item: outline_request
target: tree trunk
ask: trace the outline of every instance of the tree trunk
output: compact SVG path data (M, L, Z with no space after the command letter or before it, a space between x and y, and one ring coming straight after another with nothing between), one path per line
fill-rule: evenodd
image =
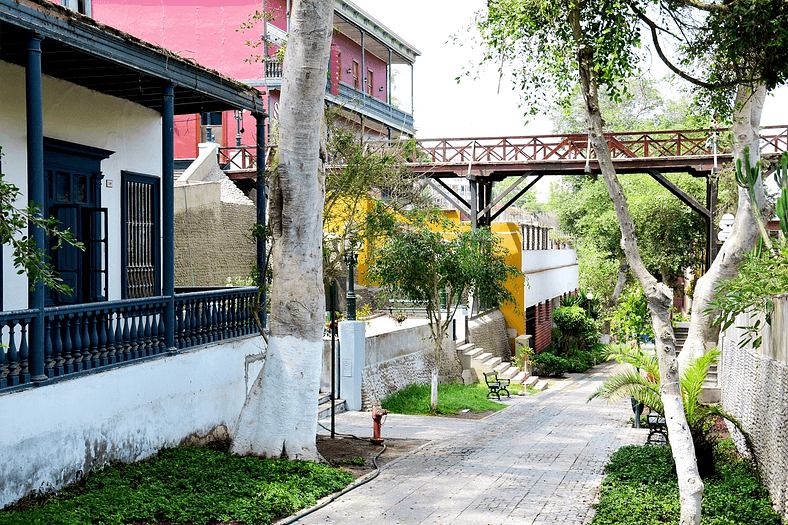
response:
M610 300L608 304L609 307L614 307L619 303L620 297L623 292L626 282L629 270L629 266L626 261L622 261L619 266L619 270L616 284L612 295Z
M636 242L634 225L622 187L616 175L604 135L598 96L598 89L593 60L593 51L588 45L580 23L579 7L571 8L569 19L577 47L580 78L589 126L589 136L597 156L600 168L618 219L622 235L621 244L631 268L646 295L656 338L656 351L660 370L661 394L679 483L681 510L681 525L699 525L701 517L701 506L704 487L698 472L692 436L686 421L679 381L679 371L675 348L675 339L669 316L672 299L672 291L666 284L658 282L647 270L642 261Z
M334 0L294 0L291 12L291 30L284 59L279 126L280 136L278 169L271 180L270 223L273 237L272 260L273 281L270 296L270 335L265 364L250 390L236 426L232 449L233 453L294 459L320 459L316 447L317 415L316 402L319 392L319 377L322 355L322 333L325 305L322 275L322 212L325 192L324 175L325 150L323 108L333 22Z
M745 256L753 247L760 235L746 188L738 188L738 207L731 234L725 242L707 273L698 280L693 297L691 321L687 339L679 358L680 366L703 355L718 344L719 326L711 326L716 313L707 315L705 311L709 306L716 288L721 281L735 277ZM737 90L733 129L734 140L733 147L734 159L744 159L744 149L749 146L751 166L754 166L760 156L759 132L760 122L766 90L761 84L754 90L740 85ZM759 182L755 186L757 200L762 210L765 203L763 185Z

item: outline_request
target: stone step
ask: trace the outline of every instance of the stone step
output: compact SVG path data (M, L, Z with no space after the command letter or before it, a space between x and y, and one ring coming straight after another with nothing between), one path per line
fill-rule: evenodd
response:
M491 357L486 360L482 361L477 359L477 367L485 372L490 372L494 371L494 368L499 365L502 361L500 357Z
M498 373L499 376L503 377L503 373L510 368L511 368L511 365L507 362L501 362L501 363L494 367L493 366L493 371Z
M524 385L527 387L533 387L539 380L538 376L530 376L525 380Z
M520 372L519 368L515 366L510 366L498 375L505 379L509 379L513 383L515 382L514 379Z
M540 380L536 382L536 384L532 387L536 390L541 392L545 390L548 386L548 384L546 380Z
M526 379L526 375L525 372L521 371L518 368L518 372L511 378L511 382L514 383L521 383Z
M460 358L461 364L463 369L468 369L473 367L473 359L483 353L483 349L474 347L471 343L467 345L463 345L464 350L461 353L458 347L458 354Z
M493 357L491 352L483 352L473 357L474 360L479 362L483 362Z
M456 348L457 352L462 353L463 353L476 347L474 345L473 343L464 343L464 344L457 347Z
M330 395L326 394L324 397L321 393L320 401L318 405L318 420L330 417L331 411L331 406ZM334 402L335 409L335 413L339 413L347 411L345 399L336 399Z

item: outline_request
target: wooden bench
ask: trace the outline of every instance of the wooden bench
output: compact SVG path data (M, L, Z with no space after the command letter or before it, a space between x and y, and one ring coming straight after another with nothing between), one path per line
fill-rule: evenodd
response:
M484 375L486 384L489 389L487 396L489 400L492 396L496 396L497 400L500 400L500 396L505 393L508 398L510 395L507 387L511 384L509 379L499 378L497 372L493 372L489 373L485 372Z

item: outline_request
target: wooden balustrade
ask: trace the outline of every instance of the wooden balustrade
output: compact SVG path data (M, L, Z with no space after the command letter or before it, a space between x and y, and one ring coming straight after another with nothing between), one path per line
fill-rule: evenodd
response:
M144 298L46 308L44 315L45 336L44 353L44 372L48 379L66 378L153 358L168 353L164 340L165 330L165 307L168 297L150 297ZM175 295L175 329L177 351L224 340L251 335L257 331L251 311L258 291L256 287L238 287ZM31 350L28 339L28 327L37 314L33 309L0 313L0 391L30 387L32 383L28 364Z

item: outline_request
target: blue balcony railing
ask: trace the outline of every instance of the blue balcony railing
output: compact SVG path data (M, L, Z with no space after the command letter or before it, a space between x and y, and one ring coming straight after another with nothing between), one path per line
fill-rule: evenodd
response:
M403 111L393 106L366 94L344 83L340 82L338 85L338 93L341 104L349 109L361 112L371 117L404 129L412 130L414 123L412 114Z
M239 287L179 294L175 296L175 349L168 349L164 343L165 325L165 309L169 297L153 297L47 308L44 315L44 373L49 380L58 380L150 359L203 345L250 335L257 331L252 312L257 292L257 287ZM38 313L34 310L0 312L0 387L0 392L32 387L29 365L31 348L29 342L29 325Z

